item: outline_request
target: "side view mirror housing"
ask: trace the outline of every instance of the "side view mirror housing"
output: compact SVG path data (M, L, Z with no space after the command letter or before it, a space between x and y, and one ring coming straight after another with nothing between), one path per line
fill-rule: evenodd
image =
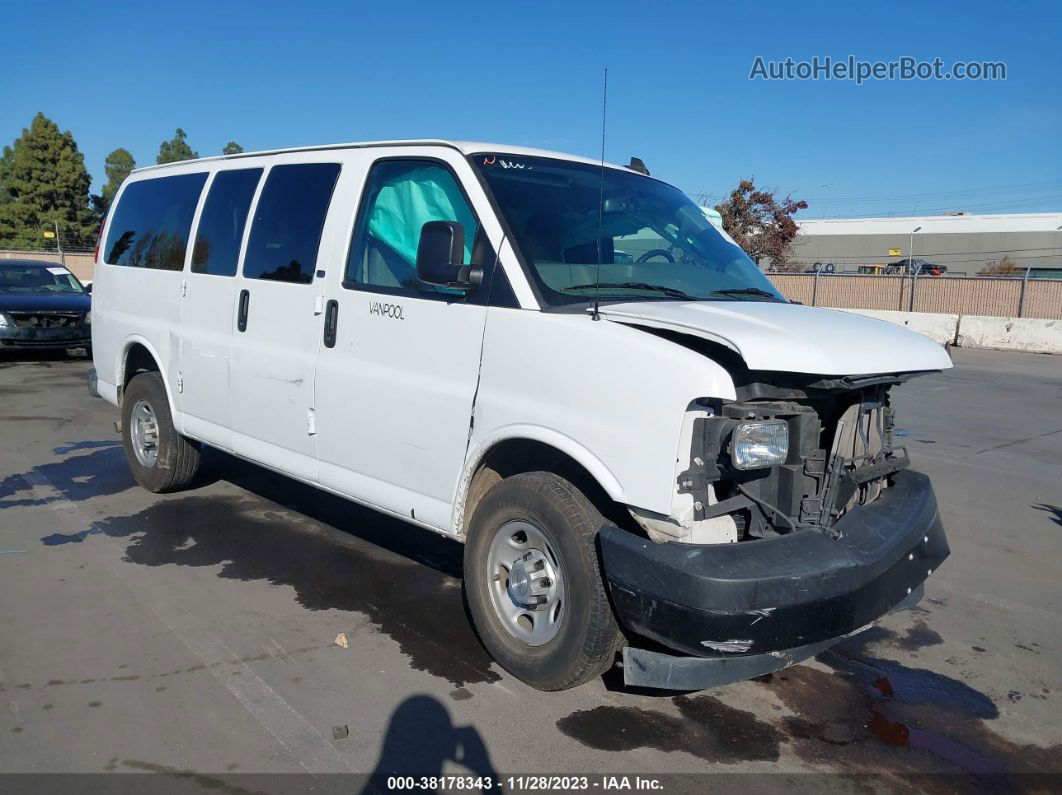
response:
M477 288L482 280L482 270L477 266L463 264L464 252L464 229L460 223L452 221L429 221L423 225L417 251L416 270L418 279L426 283L468 292Z
M85 293L87 294L91 294L92 292L92 282L88 282L90 283L84 285L83 288Z

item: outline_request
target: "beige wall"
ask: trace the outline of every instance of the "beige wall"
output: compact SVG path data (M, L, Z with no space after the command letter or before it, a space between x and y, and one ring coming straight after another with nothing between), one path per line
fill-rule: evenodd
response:
M92 280L94 267L93 254L85 252L65 252L61 255L56 252L7 250L0 250L0 260L7 259L20 259L53 262L60 262L78 277L83 282Z
M1024 284L1021 278L921 277L915 280L905 276L845 275L819 275L817 282L814 274L768 274L769 278L787 298L811 305L838 308L927 312L985 316L1062 319L1062 280L1030 280ZM914 301L910 296L914 284Z

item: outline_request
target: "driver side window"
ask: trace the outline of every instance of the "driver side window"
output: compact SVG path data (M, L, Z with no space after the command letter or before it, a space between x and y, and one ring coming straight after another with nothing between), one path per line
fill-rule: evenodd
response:
M461 296L461 292L422 282L416 276L416 256L422 226L429 221L457 221L463 225L465 234L465 262L469 262L479 229L479 224L452 172L440 163L414 160L386 160L373 165L365 186L346 269L344 285L348 287L367 286L382 288L386 291L414 295L448 295Z

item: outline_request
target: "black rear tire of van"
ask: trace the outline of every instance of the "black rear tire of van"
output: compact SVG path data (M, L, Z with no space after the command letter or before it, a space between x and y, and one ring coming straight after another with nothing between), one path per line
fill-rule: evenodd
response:
M568 689L598 676L611 667L624 640L611 609L599 563L595 537L605 520L583 493L569 481L550 472L530 472L507 478L493 486L476 508L469 525L464 553L464 589L475 628L488 653L507 671L537 689L549 691Z
M130 469L137 482L145 489L156 494L180 490L191 484L197 473L200 461L200 444L181 435L175 429L164 384L158 372L146 372L133 377L124 391L122 402L122 432L125 455Z

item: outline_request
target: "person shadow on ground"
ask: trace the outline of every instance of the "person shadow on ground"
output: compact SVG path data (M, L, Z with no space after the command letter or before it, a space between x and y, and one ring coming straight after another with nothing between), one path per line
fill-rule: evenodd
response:
M436 777L444 774L491 778L493 788L498 786L499 780L483 740L477 729L472 726L453 726L447 707L433 696L417 695L404 700L392 714L383 742L380 757L361 795L371 795L393 791L394 787L388 787L388 778L393 776ZM443 770L446 762L451 762L462 769Z

